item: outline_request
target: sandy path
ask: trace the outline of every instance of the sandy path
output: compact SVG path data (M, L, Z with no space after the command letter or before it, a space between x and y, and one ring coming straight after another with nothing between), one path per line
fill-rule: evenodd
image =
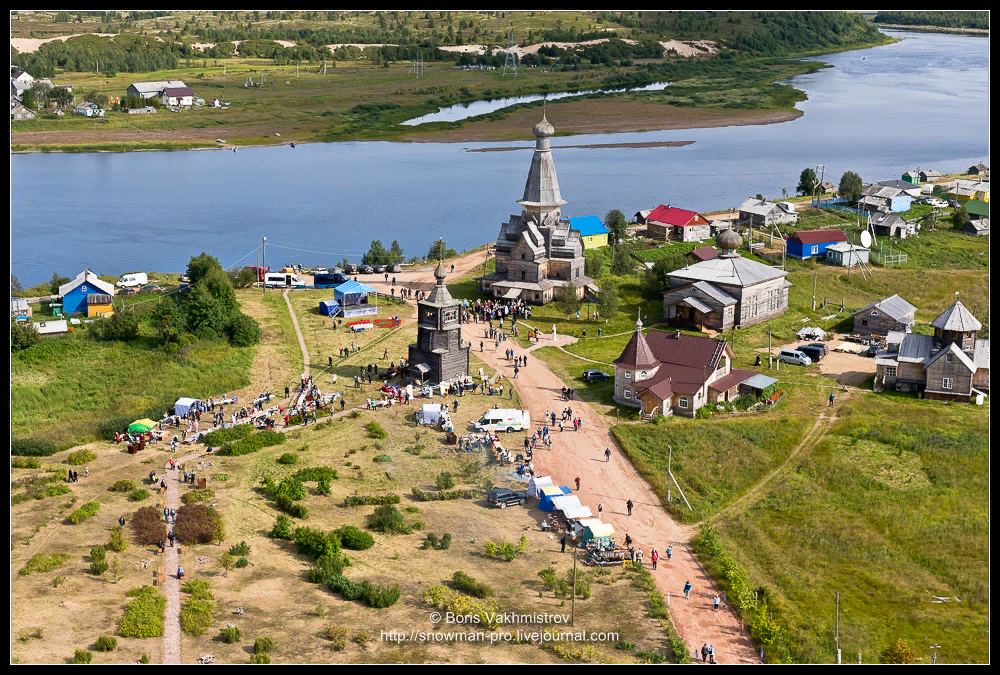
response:
M177 569L180 565L177 547L166 545L163 562L165 583L164 590L167 600L163 640L163 664L181 664L180 638L181 630L179 621L180 615L180 581L177 577ZM182 472L167 468L166 473L167 488L163 508L178 509L180 504L180 476ZM202 453L198 452L178 459L178 465L198 458ZM168 532L173 530L168 524Z
M655 547L662 553L671 542L674 547L674 558L667 563L664 555L654 576L661 592L669 598L674 625L693 653L705 642L715 645L718 662L724 663L759 663L756 650L734 613L726 607L715 613L712 608L712 598L718 590L691 551L689 543L696 529L676 524L662 508L657 497L620 450L603 419L581 401L566 402L561 399L562 382L537 358L529 357L527 366L521 369L517 378L518 392L534 419L541 420L545 411L558 411L571 406L574 417L583 418L582 431L555 432L552 450L535 453L536 470L542 475L551 475L556 483L572 486L577 475L581 478L580 500L596 513L598 502L604 506L603 521L613 524L619 542L628 534L646 554ZM513 377L512 364L498 354L490 340L487 352L477 354L483 360ZM483 335L478 325L471 324L467 338L475 341ZM687 580L694 585L690 600L682 598L682 587ZM633 516L628 516L625 504L630 498L634 504ZM606 463L603 456L605 448L612 449L611 461ZM515 355L523 355L528 351L513 343ZM539 346L550 346L550 338L541 340Z
M283 291L283 297L289 311L299 344L303 357L303 362L304 374L308 377L310 368L308 351L306 346L294 311L288 297L288 290Z

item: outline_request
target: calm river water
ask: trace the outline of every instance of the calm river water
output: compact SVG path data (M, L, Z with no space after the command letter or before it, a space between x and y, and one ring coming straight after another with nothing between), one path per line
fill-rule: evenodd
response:
M518 210L533 143L409 143L348 142L246 150L99 154L16 155L11 157L11 224L12 270L26 287L48 279L54 270L72 278L86 266L103 275L135 270L182 271L191 256L206 251L230 266L268 238L267 263L337 264L343 257L357 261L373 239L399 240L408 256L425 255L432 240L442 237L450 248L471 249L495 238L501 223ZM783 187L792 193L802 168L825 163L827 178L837 182L844 171L856 171L866 180L896 179L909 168L954 172L989 158L988 39L944 34L885 31L904 40L896 44L818 58L835 66L791 81L809 95L802 118L782 124L558 138L553 145L566 216L601 215L616 207L628 214L663 203L704 211L733 207L756 192L779 198ZM559 145L658 141L695 140L684 147L559 149ZM466 149L519 145L524 150L482 153ZM548 118L558 130L558 105Z

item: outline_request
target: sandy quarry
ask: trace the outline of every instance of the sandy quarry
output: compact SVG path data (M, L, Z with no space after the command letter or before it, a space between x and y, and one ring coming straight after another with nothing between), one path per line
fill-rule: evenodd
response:
M693 56L718 53L719 49L718 44L710 40L694 41L686 41L672 40L659 43L667 50L675 49L680 56ZM525 47L515 46L513 50L519 57L529 54L536 54L542 46L553 46L561 48L571 48L581 46L587 46L609 41L611 37L574 43L564 42L544 42L531 45ZM485 54L488 45L474 45L444 46L439 48L444 51L462 53ZM626 39L620 39L626 43L632 45L637 44L636 40ZM506 52L506 49L495 47L494 52ZM697 46L701 47L709 51L704 51Z
M42 44L54 41L64 41L83 34L73 34L42 39L34 38L11 38L11 46L16 49L20 53L31 53L37 51ZM89 35L96 35L102 37L113 37L117 34L109 33L85 33Z

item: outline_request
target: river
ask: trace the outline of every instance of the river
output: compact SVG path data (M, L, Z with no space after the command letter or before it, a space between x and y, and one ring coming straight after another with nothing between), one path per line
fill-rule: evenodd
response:
M356 262L376 237L387 247L397 239L408 256L425 255L432 240L442 237L450 248L471 249L495 238L501 223L518 210L533 143L409 143L351 142L242 150L238 153L215 151L14 155L11 159L11 225L12 271L26 287L49 279L54 271L72 278L86 267L104 275L136 270L181 271L192 256L206 251L228 266L250 253L268 237L267 264L336 265L344 257ZM600 215L615 207L628 214L663 203L701 211L726 209L757 193L780 198L782 187L793 193L801 169L826 164L826 179L837 182L844 171L856 171L866 180L889 180L917 167L949 174L989 159L988 38L886 30L902 42L817 58L836 67L794 77L790 82L808 94L801 118L780 124L556 138L552 147L567 216ZM560 145L696 141L683 147L558 149ZM525 150L481 153L466 149L519 145ZM548 118L559 129L557 105Z

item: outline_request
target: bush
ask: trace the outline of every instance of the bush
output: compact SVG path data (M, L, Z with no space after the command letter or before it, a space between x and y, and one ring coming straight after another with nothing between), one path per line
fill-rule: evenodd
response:
M264 652L259 653L252 653L250 660L250 664L271 664L271 659L268 653Z
M106 547L116 552L124 552L129 546L122 527L117 524L113 526L109 541Z
M300 527L295 530L293 538L297 546L298 552L315 559L325 555L335 558L339 556L341 544L339 536L334 532L324 532L320 530L306 527Z
M100 637L95 643L95 647L98 651L107 652L113 651L117 646L117 639L112 636L106 635Z
M178 510L176 517L176 524L174 529L176 538L185 545L192 545L198 543L207 543L212 541L221 525L221 519L217 511L212 507L199 503L181 506Z
M392 461L390 456L385 454L381 454L374 457L372 461L378 463L388 463Z
M95 502L88 502L78 509L71 513L67 520L75 525L81 523L98 513L100 509L100 505Z
M67 460L68 464L77 466L85 464L96 459L96 455L92 452L88 450L81 450L70 454Z
M208 433L204 435L203 440L208 446L218 447L231 442L245 439L253 433L254 429L253 425L249 424L239 424L229 428L219 429Z
M330 481L326 479L321 479L318 483L316 489L316 495L330 495L332 492Z
M338 479L337 471L328 467L313 467L300 470L294 474L294 478L303 481L320 481L325 480L329 481Z
M475 579L461 571L456 571L453 576L453 585L458 590L463 591L476 598L483 599L497 595L495 591L489 586L483 583L477 582Z
M180 623L183 631L188 634L198 636L204 635L211 626L213 620L214 604L214 596L209 590L210 586L209 582L202 580L191 580L181 584L181 591L192 595L192 597L186 600L181 610Z
M231 644L240 642L242 638L242 634L238 627L231 628L225 628L220 631L220 636L224 643Z
M487 541L485 544L485 554L489 557L493 557L497 554L498 548L497 544L491 541Z
M230 343L234 347L250 347L259 343L261 336L261 329L259 323L251 317L241 313L234 316L226 326L225 331Z
M225 473L220 473L212 475L212 480L224 481L228 481L231 477Z
M344 525L335 532L340 538L343 547L348 549L357 551L366 550L374 546L375 542L374 538L369 534L352 525Z
M195 489L184 493L181 498L184 505L190 504L216 497L214 491L210 489Z
M254 640L253 650L255 654L259 654L268 653L272 651L276 648L276 644L274 640L268 637L260 637Z
M379 439L384 439L388 437L388 433L384 429L377 421L373 421L368 423L365 427L370 438Z
M452 539L452 535L449 533L445 533L441 539L440 543L440 547L442 550L446 550L450 548L450 546Z
M142 545L157 544L166 540L167 531L166 524L160 520L162 511L156 507L151 506L141 508L134 513L131 523L137 542Z
M377 507L373 513L368 518L368 528L385 533L390 532L405 534L409 534L413 531L405 525L403 516L401 512L393 506L388 504Z
M41 468L41 461L37 458L31 458L13 457L11 461L11 468L33 469L37 469Z
M313 568L311 568L307 574L308 580L312 583L323 584L333 577L341 575L344 567L346 558L337 553L336 555L324 555L318 558Z
M149 491L143 488L137 488L130 493L128 497L129 501L135 502L140 501L147 499L150 495Z
M20 438L11 441L10 452L11 456L22 456L37 457L50 456L58 451L58 448L54 442L48 440L29 438Z
M271 538L289 540L293 539L293 524L290 518L286 515L280 514L277 518L274 526L270 534Z
M106 560L106 555L104 547L95 547L90 550L91 557L90 572L99 576L106 572L109 566Z
M340 626L330 626L327 630L327 638L331 640L333 650L340 651L346 648L347 644L348 629Z
M123 479L115 482L109 489L109 491L116 492L130 492L136 489L136 484L133 480Z
M232 546L229 550L230 555L237 556L248 556L251 552L251 546L244 541L241 542Z
M150 662L150 658L147 653L144 652L140 658L139 661L140 664L149 664Z
M39 553L31 557L18 574L22 576L27 576L34 572L48 572L56 569L69 560L71 556L63 554Z
M454 487L455 483L450 472L441 472L436 479L436 483L438 490L448 490Z
M239 441L223 445L217 453L220 456L239 456L255 452L263 448L281 444L285 442L285 434L276 431L264 430Z
M391 494L382 496L369 496L359 495L349 496L345 498L344 506L347 507L370 505L377 506L389 504L396 504L400 503L400 496Z
M132 589L127 593L128 597L133 598L128 604L124 615L119 625L119 635L126 637L159 637L163 635L164 615L167 600L164 595L151 586L146 585Z
M277 462L284 464L289 465L297 463L299 460L299 455L292 453L284 453L278 458Z
M479 493L477 489L457 490L452 490L436 492L426 492L422 491L418 488L414 487L411 491L412 495L419 501L423 502L432 501L441 501L459 499L474 499Z
M247 567L249 563L248 559L244 557L240 557L236 562L234 566L235 568L240 569Z
M73 664L87 664L91 663L92 658L92 654L89 650L83 649L76 649L74 653L74 657Z
M327 584L331 591L339 593L345 600L352 601L363 600L367 606L374 608L386 608L395 604L400 596L399 586L387 587L377 586L366 580L358 584L341 575L331 577Z

